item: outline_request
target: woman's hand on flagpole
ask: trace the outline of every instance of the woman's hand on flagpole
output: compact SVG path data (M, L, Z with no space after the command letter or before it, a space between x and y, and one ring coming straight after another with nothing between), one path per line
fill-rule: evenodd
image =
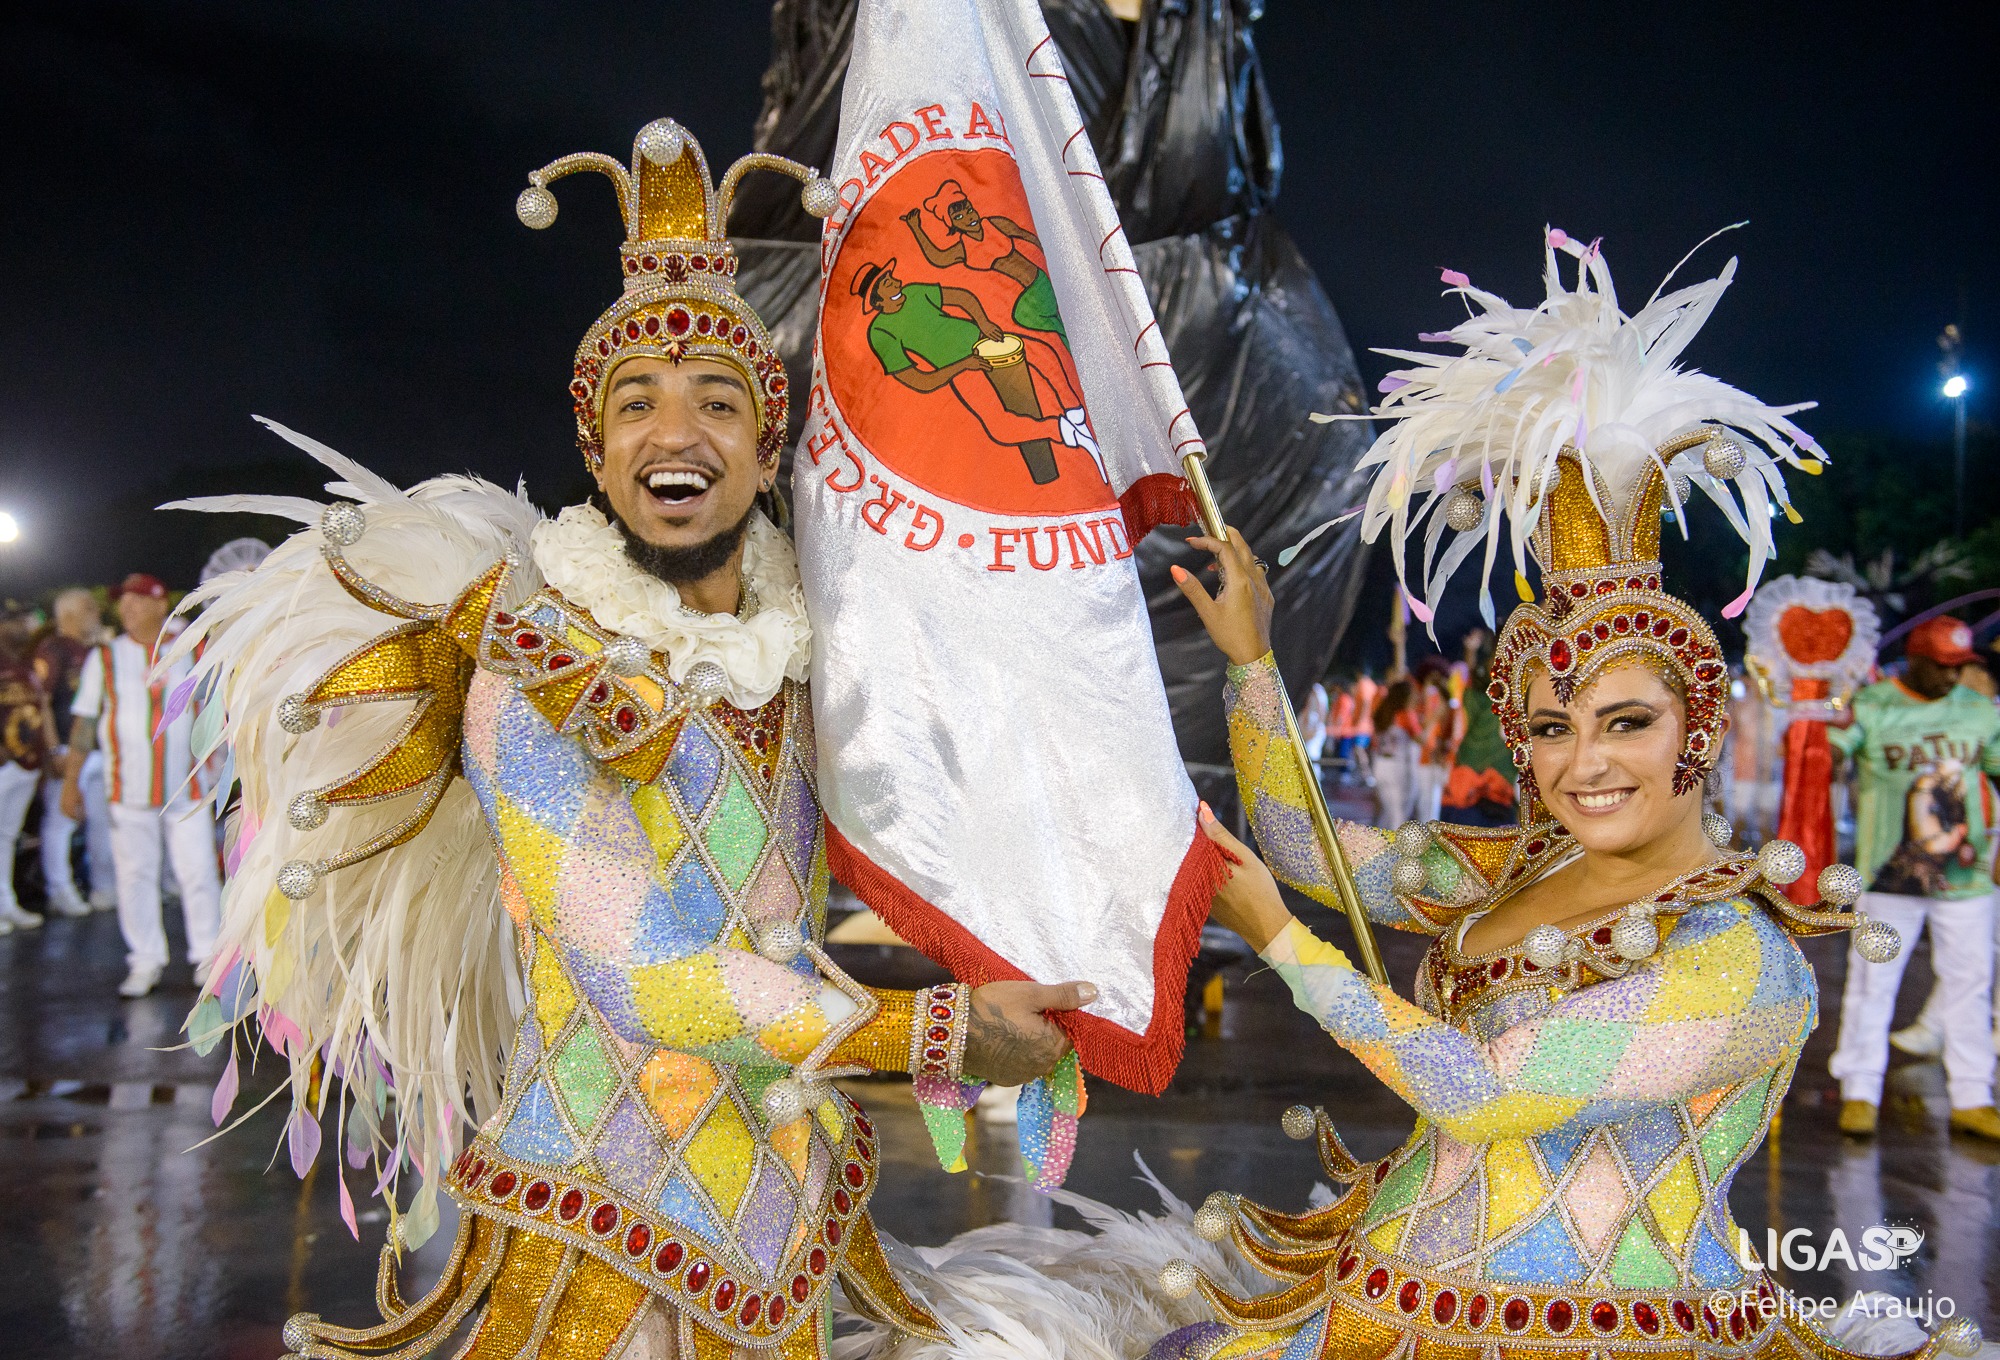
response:
M1049 1074L1071 1046L1063 1030L1048 1017L1047 1011L1075 1011L1097 999L1097 987L1085 981L1046 985L1025 981L992 982L971 990L963 1067L965 1074L997 1085L1016 1086Z
M1201 829L1233 863L1229 878L1217 892L1211 903L1211 920L1242 937L1253 949L1261 952L1294 918L1285 905L1274 878L1262 861L1222 825L1204 801L1199 812Z
M1232 664L1243 665L1256 661L1271 651L1270 630L1274 602L1264 569L1239 531L1229 527L1226 542L1202 534L1187 539L1192 546L1212 554L1220 577L1216 594L1212 597L1193 574L1176 565L1170 569L1173 580L1195 609L1211 639Z

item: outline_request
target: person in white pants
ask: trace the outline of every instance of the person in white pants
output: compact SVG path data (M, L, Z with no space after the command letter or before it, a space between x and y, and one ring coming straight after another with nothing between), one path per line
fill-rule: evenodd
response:
M1386 687L1374 713L1373 769L1378 812L1377 826L1393 829L1412 819L1417 804L1421 748L1419 721L1414 709L1415 685L1408 677L1399 677Z
M60 915L78 916L116 906L115 869L112 859L103 754L95 750L87 753L81 776L85 815L81 824L61 812L61 772L67 760L67 749L58 743L49 767L45 788L40 840L44 882L50 908ZM88 589L72 588L58 593L52 605L53 627L35 648L33 666L36 678L49 701L53 722L52 739L60 744L70 727L70 707L87 657L106 637L97 600ZM71 850L79 824L84 832L89 882L87 897L77 886L71 862Z
M185 702L168 718L189 668L184 660L160 675L153 672L151 660L168 613L166 589L155 577L134 573L118 589L117 607L124 634L94 651L85 665L72 706L71 748L62 795L64 812L74 819L82 812L81 754L100 744L105 754L120 924L127 948L129 972L119 992L126 997L141 997L156 987L168 958L160 886L163 849L180 889L188 955L200 980L214 948L220 913L220 881L214 827L191 760L190 740L196 704Z
M1888 963L1869 963L1850 947L1837 1046L1828 1068L1843 1087L1839 1127L1853 1136L1874 1134L1888 1060L1891 1018L1909 950L1928 928L1953 1130L2000 1142L2000 1111L1993 1106L1994 1049L1991 1040L1995 898L1984 860L1990 827L1988 775L2000 773L2000 712L1989 699L1957 683L1957 669L1973 658L1970 627L1944 615L1913 628L1906 645L1908 674L1861 689L1850 702L1851 724L1829 730L1829 740L1856 763L1856 864L1868 886L1858 908L1898 929L1904 949Z
M29 665L27 648L31 621L12 610L0 615L0 935L41 925L44 918L22 908L12 887L16 846L47 754L49 721L46 699Z

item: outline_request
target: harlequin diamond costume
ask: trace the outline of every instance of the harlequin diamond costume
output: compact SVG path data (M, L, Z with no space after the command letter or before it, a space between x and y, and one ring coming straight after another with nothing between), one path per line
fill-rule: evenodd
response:
M738 615L701 615L627 559L619 532L587 505L543 522L524 499L472 478L440 477L405 493L313 442L280 430L337 472L335 504L234 496L194 505L317 520L256 568L210 585L180 648L208 639L197 673L228 713L204 744L233 741L245 796L231 865L224 952L189 1030L202 1048L250 1018L291 1063L293 1166L311 1163L329 1090L347 1157L391 1197L406 1172L422 1182L391 1240L414 1245L435 1229L440 1185L460 1203L460 1230L441 1283L414 1304L397 1296L393 1247L383 1250L379 1327L292 1320L286 1339L301 1355L424 1354L463 1327L471 1357L824 1355L829 1283L841 1277L851 1304L906 1329L936 1331L890 1275L866 1208L880 1158L870 1121L826 1078L864 1071L915 1071L948 1081L964 1049L963 989L877 992L849 980L821 951L827 886L806 679L811 637L790 542L761 515L749 527ZM737 179L758 166L805 178L808 209L830 207L832 186L779 157L746 157L713 188L699 146L666 119L641 131L630 170L604 155L567 156L536 172L517 206L530 226L554 219L547 181L584 168L609 176L623 208L625 293L583 337L571 387L585 457L600 461L600 393L620 360L636 355L723 360L742 370L755 394L761 462L775 466L785 425L787 380L763 325L737 293L724 222ZM461 1152L460 1119L478 1124Z
M1290 1111L1287 1131L1317 1138L1325 1170L1349 1189L1326 1208L1294 1216L1219 1194L1195 1219L1284 1285L1276 1292L1244 1297L1183 1262L1169 1267L1163 1285L1199 1289L1220 1319L1174 1332L1154 1357L1495 1357L1549 1352L1833 1357L1844 1353L1793 1311L1771 1279L1738 1263L1727 1189L1779 1105L1816 1012L1816 983L1792 937L1859 926L1865 951L1894 950L1894 932L1828 905L1801 909L1778 889L1800 874L1798 847L1772 842L1758 855L1726 854L1654 894L1568 930L1545 924L1504 950L1471 954L1461 944L1468 924L1580 851L1536 795L1523 697L1532 672L1545 670L1565 702L1612 665L1647 664L1686 697L1688 718L1675 789L1696 790L1718 755L1727 675L1712 632L1697 612L1662 589L1658 551L1663 507L1676 518L1692 485L1715 497L1752 542L1752 580L1768 548L1767 500L1785 504L1781 465L1818 467L1817 449L1775 409L1675 363L1734 273L1620 310L1601 254L1551 232L1545 303L1525 310L1445 276L1477 310L1446 336L1462 355L1406 354L1379 415L1397 422L1375 445L1369 528L1390 527L1398 553L1427 517L1428 605L1456 564L1482 543L1492 563L1504 514L1542 569L1543 600L1523 602L1501 630L1489 691L1523 780L1524 825L1500 830L1410 823L1391 835L1346 823L1338 829L1372 919L1434 936L1411 1003L1376 985L1295 921L1262 952L1305 1010L1420 1113L1405 1146L1372 1165L1349 1156L1324 1112ZM1338 900L1306 815L1301 774L1283 738L1280 679L1268 660L1232 669L1227 696L1234 757L1255 833L1277 876L1329 905ZM1852 868L1834 865L1820 881L1823 897L1850 904L1860 886ZM1579 262L1573 289L1558 274L1563 255Z

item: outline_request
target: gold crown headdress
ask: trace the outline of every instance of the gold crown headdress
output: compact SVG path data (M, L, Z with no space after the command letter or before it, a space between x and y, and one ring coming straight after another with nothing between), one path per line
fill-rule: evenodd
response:
M1563 702L1613 662L1640 659L1673 675L1687 696L1687 737L1675 781L1676 793L1699 785L1719 753L1728 689L1727 669L1709 624L1660 585L1659 542L1663 515L1670 512L1686 535L1685 500L1697 485L1716 502L1751 549L1746 590L1722 612L1731 618L1743 610L1770 555L1773 504L1798 522L1784 492L1783 464L1817 474L1826 457L1787 417L1812 403L1772 408L1732 386L1675 363L1735 276L1734 258L1716 278L1663 295L1672 272L1638 313L1623 314L1601 250L1550 228L1546 233L1546 301L1532 309L1516 308L1448 270L1442 280L1479 309L1451 331L1420 338L1463 346L1459 356L1382 350L1415 366L1390 373L1375 416L1394 421L1361 462L1379 468L1366 508L1363 531L1370 540L1388 528L1411 611L1429 623L1448 577L1483 543L1481 610L1490 625L1494 611L1485 585L1507 523L1522 603L1499 633L1489 693L1532 803L1524 689L1531 666L1545 668ZM1409 592L1404 548L1426 517L1423 599ZM1529 553L1542 568L1543 603L1534 603L1524 574ZM1564 287L1560 255L1577 260L1575 288ZM1456 538L1439 554L1447 528Z
M579 444L593 471L602 464L601 405L605 379L620 362L635 357L718 359L735 365L749 378L758 420L760 462L768 468L777 464L786 424L788 401L784 363L760 318L736 290L737 259L725 230L739 180L751 169L771 169L804 181L801 201L807 213L824 218L838 205L835 187L816 170L779 156L759 153L740 158L714 183L699 143L671 118L650 122L636 135L630 170L608 155L581 152L557 159L530 174L530 185L517 197L516 213L529 228L546 228L557 218L557 203L547 183L578 171L597 171L613 181L627 234L621 251L625 293L589 328L577 350L572 384Z

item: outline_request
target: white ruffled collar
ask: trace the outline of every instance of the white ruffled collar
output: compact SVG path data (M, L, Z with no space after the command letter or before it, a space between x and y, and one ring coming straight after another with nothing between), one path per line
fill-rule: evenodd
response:
M670 678L681 684L695 665L711 661L726 677L720 693L739 709L752 710L773 699L785 680L806 681L811 657L811 633L793 545L761 512L753 512L746 534L742 568L760 606L749 618L684 610L677 589L640 569L627 555L622 535L594 506L579 503L536 525L531 537L533 559L549 586L586 611L604 628L635 639L665 656Z

